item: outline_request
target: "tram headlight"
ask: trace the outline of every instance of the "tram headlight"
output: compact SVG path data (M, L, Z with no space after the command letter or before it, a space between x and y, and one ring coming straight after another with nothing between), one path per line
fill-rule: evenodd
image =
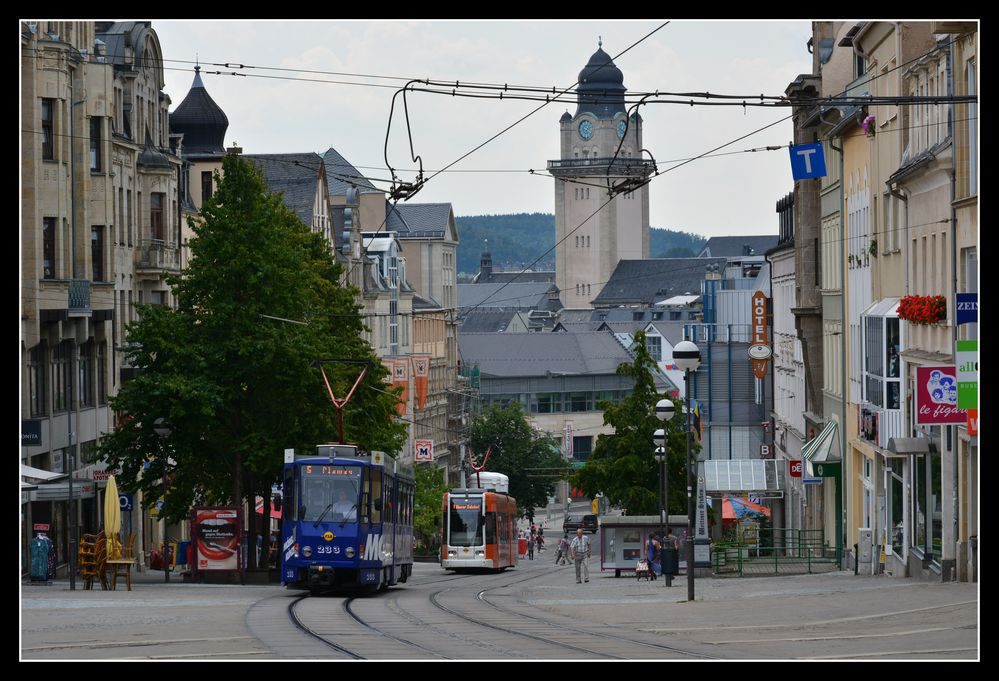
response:
M449 558L455 558L457 554L457 552L453 550L449 550L448 553Z
M345 554L347 558L352 559L355 555L355 549L351 546L352 547L347 547L345 551Z
M483 551L476 551L476 554L475 554L477 558L484 558L485 554L485 552Z
M310 546L306 546L302 548L302 552L303 556L307 558L311 556L312 554L312 549Z

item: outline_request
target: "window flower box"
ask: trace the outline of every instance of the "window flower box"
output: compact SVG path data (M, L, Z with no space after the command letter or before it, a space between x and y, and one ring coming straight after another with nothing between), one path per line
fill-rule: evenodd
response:
M942 295L922 296L916 295L902 297L898 307L898 317L913 324L929 325L938 323L946 319L946 298Z

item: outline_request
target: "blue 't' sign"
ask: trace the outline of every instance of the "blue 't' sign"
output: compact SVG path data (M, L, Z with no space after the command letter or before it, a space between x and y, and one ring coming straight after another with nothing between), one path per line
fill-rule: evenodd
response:
M789 147L793 180L798 180L818 178L826 176L826 168L824 159L823 146L819 143Z

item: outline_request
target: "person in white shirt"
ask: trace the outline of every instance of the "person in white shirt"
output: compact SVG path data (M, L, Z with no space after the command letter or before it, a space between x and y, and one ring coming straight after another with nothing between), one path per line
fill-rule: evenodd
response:
M576 574L576 583L589 582L588 566L585 561L589 558L591 551L591 541L589 537L585 536L582 528L579 528L569 547L570 558L574 561Z
M345 521L356 521L356 504L350 500L349 495L346 489L342 488L339 491L339 499L332 505L333 516Z

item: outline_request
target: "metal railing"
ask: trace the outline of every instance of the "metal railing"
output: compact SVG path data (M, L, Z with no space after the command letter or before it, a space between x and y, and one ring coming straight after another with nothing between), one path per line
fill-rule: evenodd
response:
M69 279L68 298L68 309L70 314L77 313L91 313L91 282L88 280Z
M731 575L796 574L835 571L840 563L842 547L830 546L825 540L823 530L807 530L791 528L743 528L737 541L717 542L711 546L713 572L717 575Z
M180 250L175 242L171 242L155 239L144 239L140 242L138 266L144 268L165 269L178 270L180 263Z

